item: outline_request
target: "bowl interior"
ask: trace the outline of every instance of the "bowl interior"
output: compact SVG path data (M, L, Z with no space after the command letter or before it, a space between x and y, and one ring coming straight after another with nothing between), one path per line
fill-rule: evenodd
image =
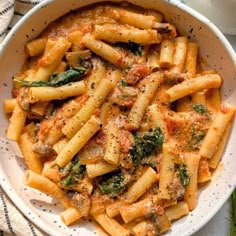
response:
M11 97L12 81L12 77L21 67L25 58L24 45L27 41L36 37L50 22L71 10L99 1L93 0L59 0L55 1L47 0L37 6L21 20L9 34L1 46L0 51L0 72L1 76L0 99L1 122L0 139L1 147L0 151L1 155L0 170L0 183L4 189L21 211L43 230L52 235L75 235L79 234L94 235L94 229L89 223L82 223L74 226L66 227L62 224L59 218L59 214L62 210L57 205L57 201L35 190L26 188L23 184L23 174L25 167L23 160L16 152L15 145L5 139L5 134L8 124L8 120L3 111L3 99ZM144 7L156 9L164 13L166 20L176 25L180 33L187 36L193 41L197 41L200 46L200 54L204 65L216 69L224 79L224 83L222 89L222 99L232 104L236 104L236 58L233 50L222 34L219 31L211 22L201 15L180 3L175 1L153 0L146 1L142 0L130 0L130 2ZM214 175L212 181L199 192L199 202L197 207L192 213L173 224L171 232L165 235L189 235L197 230L210 219L223 204L230 195L236 184L236 174L235 176L236 162L232 160L235 154L236 140L236 125L234 125L228 145L223 158L222 163ZM118 0L114 2L121 2Z

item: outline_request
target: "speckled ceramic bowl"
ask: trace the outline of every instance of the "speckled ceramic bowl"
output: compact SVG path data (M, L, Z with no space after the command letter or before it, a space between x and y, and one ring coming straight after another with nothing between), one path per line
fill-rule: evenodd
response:
M70 10L99 1L93 0L46 0L38 5L24 17L13 29L0 47L0 73L1 77L0 82L1 86L0 97L1 126L0 153L0 183L11 199L25 215L44 231L50 235L95 235L95 228L89 223L83 222L79 225L67 227L60 221L59 214L61 211L55 200L35 190L29 189L24 186L22 181L25 168L22 158L20 158L14 146L5 140L5 131L8 125L8 121L3 111L3 99L11 97L12 77L21 67L25 57L24 50L24 46L25 42L35 37L52 21ZM155 8L163 12L167 20L175 24L181 33L181 34L188 35L191 40L196 40L200 45L200 53L202 57L211 67L217 69L224 79L222 91L223 99L233 104L236 104L236 66L235 68L236 57L232 48L225 38L215 26L210 21L181 3L175 1L153 0L129 0L133 3L148 8ZM230 139L221 164L210 183L202 189L199 195L197 208L186 217L174 223L171 231L165 235L179 235L183 236L190 235L200 228L210 220L228 198L236 185L236 163L235 159L236 151L236 125L234 124Z

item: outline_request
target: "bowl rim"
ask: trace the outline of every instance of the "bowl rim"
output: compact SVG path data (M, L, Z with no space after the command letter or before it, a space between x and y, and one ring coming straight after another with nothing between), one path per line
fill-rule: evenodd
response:
M176 7L190 15L207 26L223 44L230 58L233 62L236 70L236 53L224 34L220 31L218 27L206 17L194 9L186 5L179 0L161 0ZM0 45L0 56L5 53L5 49L9 41L25 22L27 19L33 15L39 10L44 7L57 0L44 0L36 5L25 14L13 27L8 33ZM192 235L190 234L195 233L200 230L203 226L207 224L219 210L223 205L229 198L233 191L236 187L236 178L234 178L234 183L232 183L233 187L226 192L221 198L221 201L218 202L217 206L213 208L209 214L202 220L196 225L194 225L194 233L191 229L186 232L183 236ZM25 216L31 220L28 215L25 207L20 204L21 198L8 188L7 183L0 178L0 184L11 200L15 199L18 200L13 202L17 207ZM52 235L51 231L47 225L40 221L36 223L36 219L31 221L42 230L50 235ZM100 3L107 0L100 0ZM129 2L131 0L125 0Z

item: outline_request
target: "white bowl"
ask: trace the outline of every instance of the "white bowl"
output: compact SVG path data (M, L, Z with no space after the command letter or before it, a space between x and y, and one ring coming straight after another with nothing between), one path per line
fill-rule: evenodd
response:
M99 1L93 0L54 0L45 0L22 18L7 36L0 48L0 72L1 78L0 103L1 109L0 152L0 183L11 199L26 216L49 235L94 235L95 228L89 223L82 223L78 225L67 227L60 221L59 214L61 210L57 205L55 200L35 190L27 188L23 185L23 174L25 167L22 158L18 157L16 151L11 142L7 142L5 138L5 131L8 125L8 121L3 111L3 99L11 97L12 77L21 67L25 58L24 47L25 42L37 36L50 22L69 11ZM147 8L155 8L161 11L169 22L174 23L182 34L188 35L191 40L196 40L200 45L200 53L202 57L211 67L217 69L224 79L222 91L223 100L236 105L236 57L233 50L228 42L218 29L207 19L195 11L184 5L176 1L152 0L147 1L143 0L130 0L130 2ZM212 180L199 194L197 208L187 216L174 223L171 230L165 235L179 235L183 236L192 234L208 222L228 198L236 186L236 164L234 157L236 154L236 125L234 124L230 139L221 164L215 173Z

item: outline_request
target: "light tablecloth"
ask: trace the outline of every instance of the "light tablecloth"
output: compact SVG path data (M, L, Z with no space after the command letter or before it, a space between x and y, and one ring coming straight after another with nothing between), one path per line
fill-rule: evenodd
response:
M23 236L46 236L46 234L41 231L28 219L22 214L20 212L6 195L0 185L0 236L16 235ZM44 0L0 0L0 44L5 36L9 31L22 16L33 7L37 4ZM204 227L193 236L224 236L228 235L231 215L230 211L231 208L230 201L227 201L221 209L211 221ZM236 37L232 36L227 37L228 38L236 51Z

